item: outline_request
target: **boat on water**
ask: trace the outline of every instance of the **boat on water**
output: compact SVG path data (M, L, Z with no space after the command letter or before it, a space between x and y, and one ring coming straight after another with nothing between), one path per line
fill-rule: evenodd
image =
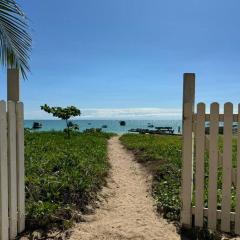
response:
M127 131L141 134L152 134L169 135L180 135L178 134L174 134L174 131L172 127L155 127L155 129L146 129L142 128L130 129Z
M124 121L119 121L120 125L121 126L125 126L126 124L126 122Z
M33 122L32 129L38 129L42 128L42 123L38 122Z
M107 128L107 125L102 125L102 128Z

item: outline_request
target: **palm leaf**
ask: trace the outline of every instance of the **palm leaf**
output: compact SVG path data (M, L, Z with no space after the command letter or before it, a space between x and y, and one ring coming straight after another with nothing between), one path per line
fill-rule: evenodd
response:
M25 78L27 77L27 73L30 69L29 64L29 55L31 48L31 44L32 40L28 32L29 27L28 26L27 21L25 16L14 0L0 0L0 63L4 66L10 68L16 68L20 70L21 75Z

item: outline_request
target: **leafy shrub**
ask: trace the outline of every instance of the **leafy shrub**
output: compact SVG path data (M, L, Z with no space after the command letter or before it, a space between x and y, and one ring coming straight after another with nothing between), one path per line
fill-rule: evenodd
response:
M108 172L109 165L107 159L107 139L110 135L106 133L102 134L85 134L77 133L73 135L69 141L65 141L61 132L36 132L32 133L27 131L25 133L25 156L26 178L26 199L27 221L27 226L32 229L56 226L63 227L73 218L75 210L84 210L86 205L94 199L96 193L105 182L105 178Z

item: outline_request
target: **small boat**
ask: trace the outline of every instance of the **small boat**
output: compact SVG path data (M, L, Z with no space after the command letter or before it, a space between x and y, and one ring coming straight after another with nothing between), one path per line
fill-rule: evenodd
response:
M42 124L39 122L33 122L32 129L38 129L42 128Z
M107 125L103 125L102 128L107 128Z
M149 128L153 128L155 126L151 124L148 125Z
M125 126L126 124L126 122L124 121L119 121L120 125L121 126Z

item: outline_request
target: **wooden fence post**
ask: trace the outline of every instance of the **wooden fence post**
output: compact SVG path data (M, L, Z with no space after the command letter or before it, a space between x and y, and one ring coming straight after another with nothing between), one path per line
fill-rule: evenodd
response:
M5 101L0 101L0 239L3 240L8 240L9 236L8 231L9 226L8 215L8 175L7 148L7 120L6 109L6 105Z
M21 233L25 228L25 182L24 178L25 178L24 157L24 115L23 113L24 111L22 102L18 102L16 105L16 126L17 150L17 182L17 186L18 200L17 198L18 204L18 232Z
M8 115L7 113L8 121L8 180L9 192L8 196L9 208L9 224L10 232L9 230L10 239L15 239L17 235L17 173L16 152L16 103L12 102L13 101L8 101Z
M183 127L182 125L183 133L183 143L182 166L182 178L181 195L182 201L181 220L181 224L183 227L190 228L192 224L192 214L191 210L192 194L193 167L193 116L194 112L195 92L195 73L184 73L183 92Z
M14 103L15 121L15 125L13 124L15 128L15 133L16 134L12 133L12 139L16 138L15 139L16 163L15 162L16 170L16 176L13 176L13 173L9 167L10 174L13 178L12 180L16 179L15 186L11 182L11 189L15 188L17 199L9 199L10 205L11 207L10 212L12 217L16 217L13 212L14 207L17 202L17 231L18 233L22 232L25 228L25 184L24 179L25 175L24 166L24 125L23 108L23 104L19 100L20 92L19 73L19 69L7 69L7 98L9 102L9 106L14 107L10 104ZM16 233L16 227L15 222L11 227L10 232L13 237ZM11 154L9 154L9 158L14 158L13 149L11 149ZM14 193L9 194L9 197L13 197ZM10 219L10 221L16 219Z
M235 233L239 235L240 233L240 103L238 106L238 126L237 143L237 176L236 193L236 209L235 226Z
M8 69L7 72L7 100L14 101L14 102L18 102L19 100L19 94L20 90L19 89L19 70L17 69Z

